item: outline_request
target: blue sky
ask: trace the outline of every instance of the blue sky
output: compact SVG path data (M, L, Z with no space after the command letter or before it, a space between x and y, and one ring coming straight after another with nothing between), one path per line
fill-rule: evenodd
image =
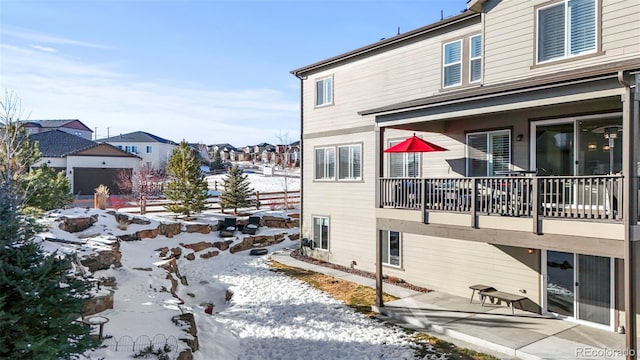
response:
M141 130L172 140L241 146L265 142L273 143L299 139L299 81L290 71L395 35L399 29L403 33L440 20L442 14L446 17L458 14L466 8L466 0L379 1L303 0L272 1L260 0L119 1L1 0L0 5L0 89L14 92L22 101L23 119L79 119L97 133L98 138Z

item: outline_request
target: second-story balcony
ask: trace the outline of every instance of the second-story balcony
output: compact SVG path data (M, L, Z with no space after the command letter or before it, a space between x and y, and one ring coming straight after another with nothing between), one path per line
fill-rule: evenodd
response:
M621 175L599 176L528 176L515 173L511 176L459 178L380 178L380 202L379 207L434 212L466 213L471 215L473 219L480 215L532 218L536 221L543 218L558 219L577 219L615 223L619 223L623 220L622 207L624 199Z

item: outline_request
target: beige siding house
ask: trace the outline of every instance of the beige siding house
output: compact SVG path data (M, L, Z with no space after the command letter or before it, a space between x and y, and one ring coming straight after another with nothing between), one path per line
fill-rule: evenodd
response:
M608 329L626 328L629 345L635 347L636 287L638 224L638 181L639 137L637 85L640 81L640 3L633 1L587 0L470 1L465 13L292 71L302 82L302 235L311 240L301 251L322 260L377 273L379 290L384 276L394 276L423 287L467 297L473 284L485 284L506 292L526 296L525 310ZM442 152L384 153L387 148L413 135L448 149Z
M59 130L31 134L33 140L37 142L42 158L33 166L36 167L45 164L49 167L64 173L70 182L72 193L76 195L94 195L94 189L101 185L108 186L111 194L120 195L121 191L118 185L119 174L123 172L131 172L139 168L141 159L137 156L114 147L108 144L98 143L80 136Z
M142 131L138 131L130 133L124 134L98 140L98 142L107 143L117 148L142 158L141 166L151 169L164 170L173 152L179 146L176 142Z

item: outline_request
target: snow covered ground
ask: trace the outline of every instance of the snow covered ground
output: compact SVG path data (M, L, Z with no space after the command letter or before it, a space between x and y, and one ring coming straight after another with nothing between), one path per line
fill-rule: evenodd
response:
M248 251L237 252L221 251L216 257L200 258L199 254L213 250L212 248L197 252L194 260L186 260L185 255L193 251L184 246L201 242L222 241L217 232L205 234L183 232L171 238L164 236L136 241L120 241L121 266L95 272L94 277L115 277L117 284L114 297L114 308L97 314L110 320L104 327L107 347L93 351L86 356L91 359L131 359L135 353L130 350L122 350L124 344L138 339L153 338L159 335L166 338L189 338L190 336L172 322L170 318L183 312L193 313L197 325L199 350L193 354L195 360L228 359L413 359L415 352L402 329L385 325L356 312L330 296L302 282L270 269L267 256L250 256ZM163 213L150 214L148 225L131 224L125 229L119 229L114 217L103 210L72 208L51 215L49 219L50 230L41 237L63 239L76 244L63 243L42 240L46 249L85 254L107 248L114 237L145 229L154 229L161 223L175 222ZM167 262L159 256L162 247L180 248L183 254L177 261L180 274L187 279L188 285L179 284L176 292L182 302L163 289L170 288L167 271L159 266ZM60 216L80 217L93 214L98 215L98 222L83 232L71 234L59 229L54 219ZM259 230L258 235L285 234L285 240L269 248L270 252L298 247L298 241L290 240L289 235L298 234L299 229L263 228ZM261 191L268 191L280 185L280 179L251 174L252 184ZM214 223L225 216L215 213L206 213L198 216L197 223ZM174 359L187 344L179 340L168 358ZM286 217L292 212L261 211L262 215ZM212 315L205 312L207 303L214 303ZM232 245L242 242L243 235L238 233ZM230 300L225 299L229 290L234 293ZM116 351L116 342L121 349Z
M253 189L256 191L265 192L280 192L284 191L286 186L287 191L300 191L300 176L298 171L292 171L289 176L264 176L258 173L246 173ZM223 183L223 180L226 176L226 174L220 174L216 175L210 175L206 177L211 190L214 188L214 184L216 181L220 189Z

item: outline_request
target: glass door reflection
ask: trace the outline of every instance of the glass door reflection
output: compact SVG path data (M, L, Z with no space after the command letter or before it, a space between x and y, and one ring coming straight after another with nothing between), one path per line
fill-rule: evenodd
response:
M575 295L574 290L575 278L574 274L575 266L573 253L558 252L552 251L547 251L547 287L546 291L547 297L547 310L553 313L570 317L574 317L574 311Z

